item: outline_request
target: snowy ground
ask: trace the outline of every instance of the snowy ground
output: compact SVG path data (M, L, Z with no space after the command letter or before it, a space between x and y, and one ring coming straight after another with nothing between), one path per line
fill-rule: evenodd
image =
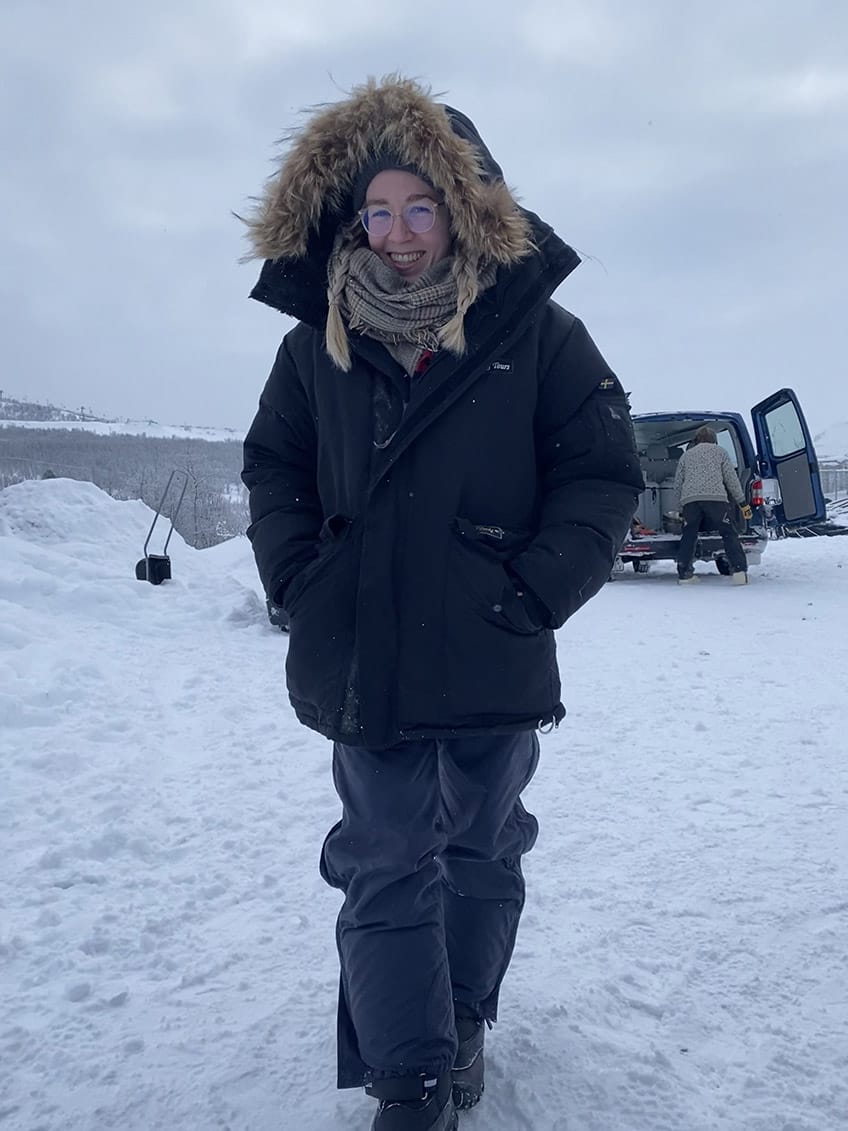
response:
M198 552L172 538L173 582L156 588L133 578L151 513L140 503L116 502L89 484L56 480L24 483L0 492L0 980L0 1131L201 1131L327 1131L368 1127L373 1103L360 1093L334 1091L334 1018L337 975L332 928L339 897L318 879L317 858L324 833L337 815L326 741L298 727L281 693L286 637L266 624L246 539ZM489 1086L482 1105L460 1121L467 1131L825 1131L846 1127L848 1100L848 771L844 754L848 717L848 537L773 543L747 588L734 588L704 566L701 586L678 588L670 571L627 576L606 588L559 636L569 719L543 742L543 762L525 798L542 822L541 841L526 861L528 903L498 1025L489 1038Z

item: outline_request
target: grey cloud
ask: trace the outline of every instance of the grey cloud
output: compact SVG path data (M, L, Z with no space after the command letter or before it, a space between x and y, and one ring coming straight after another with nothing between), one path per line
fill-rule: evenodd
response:
M72 404L86 402L108 413L245 426L287 320L246 300L258 266L238 264L243 247L237 212L271 171L276 139L298 122L301 109L336 98L367 75L397 70L422 78L473 117L525 204L547 219L587 257L557 297L582 316L643 409L704 402L742 408L781 383L795 385L817 429L848 415L848 400L833 378L839 367L835 327L841 320L848 83L841 45L848 41L848 10L837 0L797 6L761 2L678 5L663 0L469 5L415 19L395 3L215 1L124 5L98 0L66 5L7 1L0 14L0 65L8 79L0 106L0 129L11 175L0 184L4 387Z

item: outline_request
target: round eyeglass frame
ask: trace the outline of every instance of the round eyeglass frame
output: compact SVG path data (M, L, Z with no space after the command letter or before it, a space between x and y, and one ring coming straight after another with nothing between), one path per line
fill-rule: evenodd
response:
M379 205L380 210L389 213L392 219L392 223L387 232L374 238L385 238L392 233L397 218L404 218L404 222L411 233L418 235L422 235L432 230L436 221L436 210L444 205L444 202L434 201L427 198L426 203L432 209L433 221L427 228L416 231L410 225L403 215L408 209L416 207L417 201L407 205L398 213L391 212L388 208ZM378 206L367 205L357 212L361 223L367 233L373 235L366 223L366 215L370 209Z

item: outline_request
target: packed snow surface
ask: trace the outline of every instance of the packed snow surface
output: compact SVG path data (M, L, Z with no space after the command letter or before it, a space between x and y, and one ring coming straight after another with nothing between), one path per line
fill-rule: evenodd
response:
M337 968L332 929L340 898L317 875L320 842L339 812L329 775L330 744L297 724L282 691L287 637L269 626L245 538L199 552L172 538L173 580L156 588L133 577L152 513L140 503L115 501L89 484L59 479L18 484L0 493L0 979L0 1131L287 1131L367 1130L374 1101L333 1087ZM526 859L528 902L498 1024L488 1038L488 1086L482 1104L460 1121L470 1131L844 1131L848 1111L848 699L848 537L773 542L747 588L735 587L702 564L700 586L678 587L668 567L611 583L557 635L569 717L543 744L542 764L524 799L541 821L540 843Z

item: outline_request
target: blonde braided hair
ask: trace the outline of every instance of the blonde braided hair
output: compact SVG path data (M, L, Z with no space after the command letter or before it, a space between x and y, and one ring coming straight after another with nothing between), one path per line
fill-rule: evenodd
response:
M353 253L364 241L359 234L362 230L358 216L352 221L339 228L328 266L328 287L327 291L328 309L325 337L325 342L327 353L336 365L345 372L350 371L352 362L347 332L340 308L340 301L346 285Z
M480 282L478 270L478 259L472 260L466 257L456 257L452 267L452 273L457 291L457 311L446 324L439 329L439 337L444 347L454 354L461 356L465 352L466 344L464 329L464 319L468 310L477 299L480 288Z

